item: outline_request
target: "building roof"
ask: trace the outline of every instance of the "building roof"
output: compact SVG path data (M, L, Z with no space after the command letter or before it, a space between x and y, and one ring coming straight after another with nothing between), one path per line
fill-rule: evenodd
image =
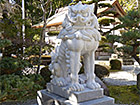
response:
M63 7L65 8L60 8L56 14L51 17L47 20L47 27L54 26L56 26L62 24L63 21L67 12L68 12L68 7ZM33 27L38 28L43 27L43 22L42 22L38 24L33 26Z
M124 16L126 14L120 5L118 1L119 0L115 0L111 1L102 1L99 3L108 3L114 7L112 8L107 8L109 7L98 9L97 14L98 15L103 12L114 9L115 8L117 13L121 16Z
M47 22L48 22L46 28L49 28L53 26L57 26L61 25L64 20L65 16L68 11L68 7L62 7L64 8L60 8L57 13L48 19ZM108 3L112 5L114 7L112 8L107 8L109 7L98 9L97 14L98 15L100 15L100 13L110 10L115 8L116 11L119 16L124 16L126 14L120 5L118 1L119 0L115 0L111 1L103 1L99 3ZM43 22L40 23L32 26L34 28L39 28L43 27Z

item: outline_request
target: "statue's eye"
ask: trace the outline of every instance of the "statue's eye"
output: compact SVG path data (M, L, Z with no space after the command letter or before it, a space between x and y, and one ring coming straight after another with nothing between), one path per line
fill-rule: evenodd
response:
M88 13L82 13L83 18L84 17L87 17L88 15Z

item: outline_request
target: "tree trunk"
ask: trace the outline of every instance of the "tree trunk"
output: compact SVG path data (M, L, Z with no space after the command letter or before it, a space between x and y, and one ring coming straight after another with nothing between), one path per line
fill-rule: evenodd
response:
M39 73L41 62L42 49L44 45L45 31L47 23L46 22L46 13L43 13L43 20L44 24L41 32L41 36L39 46L40 46L39 53L39 60L37 70L37 74L39 74Z
M95 3L94 14L97 16L98 4L98 2Z
M140 61L139 57L138 57L135 55L137 54L131 56L139 63L140 66Z
M39 73L41 62L42 49L44 45L45 33L46 32L45 29L46 31L47 19L48 19L52 11L52 6L50 9L49 14L47 17L46 15L47 13L46 8L48 7L49 3L51 3L51 0L47 0L46 4L44 0L41 2L41 6L43 13L43 18L42 19L44 23L43 26L40 36L40 40L39 47L40 45L39 54L39 60L37 70L37 74L39 74ZM45 3L45 8L44 6ZM50 5L51 5L52 4L50 4Z
M132 51L131 55L139 64L140 66L140 61L138 56L137 55L137 51L138 45L134 45L133 48L133 53Z

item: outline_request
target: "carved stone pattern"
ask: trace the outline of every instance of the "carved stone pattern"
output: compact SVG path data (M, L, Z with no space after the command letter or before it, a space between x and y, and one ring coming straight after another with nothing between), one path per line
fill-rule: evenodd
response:
M95 89L99 89L100 85L99 84L95 82L94 65L95 61L94 57L95 57L94 53L98 47L101 36L98 30L99 26L97 19L97 18L94 14L94 4L90 5L82 4L80 1L79 3L75 5L69 6L68 14L66 14L66 16L62 25L63 29L61 31L58 36L58 38L62 40L61 44L55 49L55 53L52 56L52 61L49 67L52 72L52 78L51 83L58 86L62 87L63 86L67 87L67 90L74 91L81 91L85 89L86 88ZM82 55L83 57L85 76L85 80L78 75L80 69L82 65L81 66L80 59Z

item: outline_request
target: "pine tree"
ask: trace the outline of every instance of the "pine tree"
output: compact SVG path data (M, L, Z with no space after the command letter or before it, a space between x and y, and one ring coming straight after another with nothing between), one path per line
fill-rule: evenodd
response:
M130 11L130 10L138 8L138 3L139 5L138 1L139 2L138 0L119 0L119 2L124 10L126 12Z
M138 8L139 9L129 11L127 15L123 17L120 18L120 19L122 23L122 24L119 25L114 28L115 29L122 29L123 27L124 31L120 34L122 35L118 37L121 37L117 40L116 41L123 44L125 46L118 48L118 52L119 51L123 52L123 55L125 56L127 56L125 55L133 57L140 65L140 62L138 56L137 56L139 49L140 42L137 41L137 39L140 39L140 9Z

